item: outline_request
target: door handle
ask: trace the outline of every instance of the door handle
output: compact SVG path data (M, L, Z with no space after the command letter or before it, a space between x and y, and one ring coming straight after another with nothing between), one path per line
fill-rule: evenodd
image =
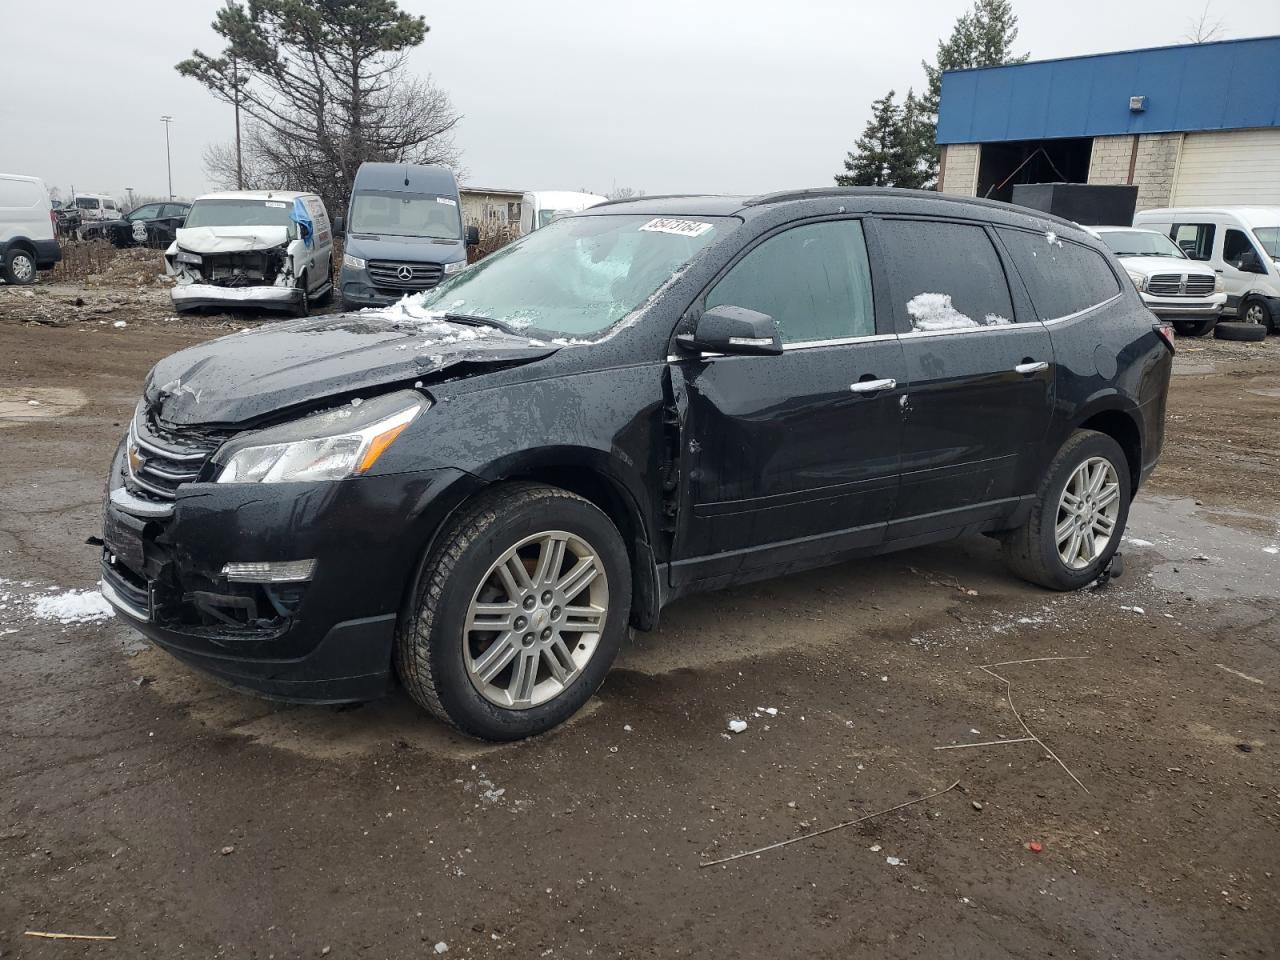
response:
M1027 375L1045 371L1049 368L1049 363L1044 361L1026 362L1015 365L1014 371L1020 374Z
M856 393L865 394L873 393L896 388L897 384L896 380L892 378L881 379L861 380L851 384L851 390Z

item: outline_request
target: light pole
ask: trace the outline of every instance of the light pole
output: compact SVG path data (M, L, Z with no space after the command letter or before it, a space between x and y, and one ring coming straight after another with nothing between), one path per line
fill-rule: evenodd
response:
M171 159L169 128L173 120L172 116L165 115L160 118L165 125L166 153L166 159L168 174L168 195L170 200L174 199L172 184Z
M126 191L128 195L129 203L129 208L131 212L134 205L133 192L134 188L130 187L126 187Z

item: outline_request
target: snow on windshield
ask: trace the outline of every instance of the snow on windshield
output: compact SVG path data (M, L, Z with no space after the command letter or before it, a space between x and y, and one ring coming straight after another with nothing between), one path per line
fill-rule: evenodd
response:
M951 295L938 293L921 293L907 302L907 310L914 330L924 332L976 328L987 326L1010 325L1011 319L994 314L986 314L980 322L954 308Z

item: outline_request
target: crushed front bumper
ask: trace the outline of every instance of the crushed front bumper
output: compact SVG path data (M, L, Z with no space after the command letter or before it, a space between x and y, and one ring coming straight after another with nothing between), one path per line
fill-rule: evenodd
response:
M186 284L180 283L171 290L173 306L179 311L198 308L211 307L225 310L241 307L294 311L303 303L303 290L299 287L287 287L271 285L227 287L211 284L192 283Z
M171 503L139 495L126 487L123 444L115 459L104 509L102 593L127 623L179 659L232 686L276 699L304 702L349 702L382 696L392 682L391 655L397 616L430 535L461 500L482 484L462 471L444 469L325 483L253 484L190 483L179 487ZM220 573L227 562L293 561L302 558L317 560L309 582L274 585L232 583Z

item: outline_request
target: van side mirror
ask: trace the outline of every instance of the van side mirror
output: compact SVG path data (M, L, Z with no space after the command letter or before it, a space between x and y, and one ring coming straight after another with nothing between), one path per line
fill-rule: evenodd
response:
M697 319L693 332L678 335L677 340L681 346L693 350L730 355L780 355L783 349L776 321L769 315L738 306L720 305L707 310Z
M466 226L465 233L465 244L468 246L474 246L479 244L480 240L478 227L474 225Z
M332 224L333 232L336 234L341 235L345 233L345 216L339 215L333 218Z

